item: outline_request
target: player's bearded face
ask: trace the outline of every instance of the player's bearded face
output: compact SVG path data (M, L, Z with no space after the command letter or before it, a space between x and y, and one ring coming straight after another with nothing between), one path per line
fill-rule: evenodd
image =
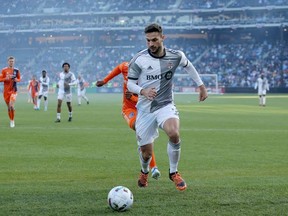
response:
M147 45L148 48L152 54L157 56L162 54L163 49L163 45L164 35L161 34L157 32L153 32L151 33L146 33L146 37Z

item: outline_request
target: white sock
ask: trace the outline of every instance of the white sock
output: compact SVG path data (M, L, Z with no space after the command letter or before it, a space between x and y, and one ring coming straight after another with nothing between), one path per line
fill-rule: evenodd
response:
M61 113L57 113L57 119L61 119Z
M169 141L167 145L167 153L168 153L170 169L170 173L173 173L178 171L178 163L180 159L181 147L180 145L181 141L178 141L180 142L176 144Z
M40 109L40 105L41 99L37 99L37 108Z
M78 103L80 106L81 102L81 96L78 96Z
M149 165L152 158L151 156L148 160L149 161L144 161L144 159L143 159L141 150L139 150L139 155L140 163L142 170L144 173L148 173L149 171Z
M69 112L69 117L72 117L72 112Z
M263 96L262 95L263 101L262 105L265 105L266 103L266 98L267 97Z

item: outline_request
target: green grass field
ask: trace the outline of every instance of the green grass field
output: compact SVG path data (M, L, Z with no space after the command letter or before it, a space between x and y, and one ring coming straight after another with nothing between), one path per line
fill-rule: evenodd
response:
M176 95L175 99L180 112L181 126L182 151L179 170L189 186L185 192L179 192L168 178L168 159L166 151L167 136L162 132L154 144L157 163L162 175L158 181L149 178L149 188L141 189L137 187L137 180L140 169L134 132L128 128L121 115L121 94L90 94L90 105L78 106L74 97L73 122L69 123L66 104L62 108L62 122L58 124L54 123L56 116L56 95L51 95L47 112L33 110L32 105L27 103L27 95L21 94L17 97L15 127L10 129L6 108L2 99L0 105L0 215L102 215L210 215L288 215L288 95L268 95L266 107L259 107L257 95L212 95L203 103L197 103L197 95ZM107 206L107 195L110 189L118 185L124 185L134 193L134 204L130 210L123 213L114 212Z

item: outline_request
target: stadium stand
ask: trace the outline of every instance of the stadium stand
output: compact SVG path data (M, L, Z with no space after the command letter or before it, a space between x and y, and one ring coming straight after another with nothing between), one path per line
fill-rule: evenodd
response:
M183 50L201 74L217 73L219 85L226 87L243 87L252 88L257 77L263 73L268 76L272 88L283 87L288 89L288 0L253 0L249 1L219 0L192 1L184 0L170 0L165 2L152 0L142 1L115 0L107 1L82 1L66 0L58 1L54 0L48 1L35 0L35 4L31 4L28 0L13 0L4 3L0 10L2 17L0 24L1 44L0 50L1 58L1 63L4 67L7 55L14 55L17 60L17 66L22 70L24 83L28 82L33 73L39 75L42 69L48 70L52 81L55 81L61 65L65 61L69 61L75 74L82 73L90 83L105 76L118 63L129 60L134 54L145 47L145 41L143 37L143 29L146 24L152 22L158 22L163 25L167 36L166 46L171 48ZM187 86L191 85L189 78L177 78L176 82L183 83ZM111 86L121 86L121 78L112 81ZM183 73L180 69L177 73Z

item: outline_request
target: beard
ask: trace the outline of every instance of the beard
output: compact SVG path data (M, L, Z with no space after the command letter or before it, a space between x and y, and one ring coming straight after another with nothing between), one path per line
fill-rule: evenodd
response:
M161 50L161 47L158 47L153 46L149 47L149 49L152 54L158 56L156 55L160 54Z

